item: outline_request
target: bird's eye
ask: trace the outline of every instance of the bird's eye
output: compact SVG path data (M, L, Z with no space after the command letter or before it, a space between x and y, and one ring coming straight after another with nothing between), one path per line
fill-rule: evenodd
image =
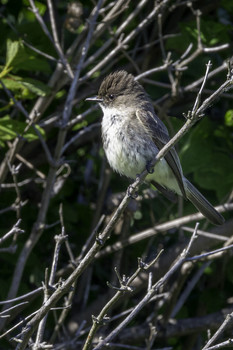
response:
M109 94L108 96L110 100L113 100L114 99L114 95L113 94Z

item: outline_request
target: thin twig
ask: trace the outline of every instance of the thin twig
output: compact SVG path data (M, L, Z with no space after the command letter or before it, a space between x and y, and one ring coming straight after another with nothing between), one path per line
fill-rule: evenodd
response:
M215 333L209 340L205 346L204 346L202 350L209 350L210 345L212 345L223 332L226 328L227 327L228 327L231 322L232 324L233 316L233 311L232 313L227 315L223 323L222 324Z
M201 99L201 95L205 85L207 81L208 76L211 66L212 66L211 61L208 61L207 65L205 66L207 67L206 70L204 78L200 89L198 93L192 110L192 114L196 114L198 107L199 109Z
M117 290L116 294L111 298L111 299L103 308L97 317L93 317L93 324L89 333L86 339L85 346L84 344L83 350L89 350L92 345L93 338L96 333L98 328L108 320L106 316L110 308L123 296L125 292L131 292L132 290L130 286L133 281L139 274L142 270L148 270L159 258L162 252L162 250L158 255L151 263L147 265L142 262L141 259L138 259L138 267L134 274L131 277L124 280L120 277L116 269L115 269L120 284L120 288L113 288ZM107 285L111 286L110 284Z
M181 266L184 262L196 237L196 232L198 225L196 225L196 227L192 236L188 244L186 249L184 249L180 256L174 264L161 279L157 282L148 290L146 294L137 305L129 315L103 340L99 342L99 344L92 350L98 350L102 348L102 347L114 339L119 333L142 309L155 294L167 281Z
M17 101L14 96L9 89L7 89L4 83L0 79L0 83L10 99L12 99L16 108L20 111L22 112L22 113L26 118L29 122L30 123L26 126L24 131L22 135L27 132L30 127L32 127L39 139L47 157L49 163L52 164L53 164L53 159L51 155L50 151L40 131L35 125L33 121L33 120L30 119L29 115L26 110L23 106L21 102ZM9 159L9 163L10 165L10 161Z
M52 4L48 2L48 5L52 27L54 38L54 40L52 37L43 19L40 15L38 10L34 2L34 0L29 0L31 7L32 12L34 13L41 27L46 35L52 43L54 46L60 58L62 63L66 69L69 77L73 80L73 74L69 64L65 58L65 57L61 49L56 32L56 28L53 11Z
M77 89L79 77L80 77L81 70L83 66L85 58L86 58L90 44L90 43L92 36L96 23L97 18L99 14L99 11L102 5L103 1L104 0L99 0L96 7L95 12L90 20L89 26L89 30L86 39L82 48L81 56L75 70L75 74L66 100L62 118L63 122L63 127L65 127L68 123L70 116L72 108L72 102L74 98Z
M100 257L110 253L115 252L123 248L132 244L134 244L141 241L142 240L152 237L160 232L164 232L173 229L171 228L176 228L188 223L195 221L198 221L204 219L203 215L201 213L197 213L195 214L189 215L157 225L154 227L133 235L128 238L127 240L119 242L117 242L110 246L108 246L104 249L103 249L98 253L96 257ZM233 210L233 203L229 204L230 203L226 203L223 205L215 207L217 211L221 212L222 213L229 210L229 211Z
M17 224L14 224L10 231L6 233L3 237L0 238L0 244L1 244L12 236L12 235L24 233L25 231L19 228L20 223L21 225L22 219L18 219L16 223Z

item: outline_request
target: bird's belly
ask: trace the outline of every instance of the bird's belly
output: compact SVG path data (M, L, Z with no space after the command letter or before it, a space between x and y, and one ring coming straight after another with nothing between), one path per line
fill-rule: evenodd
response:
M170 190L180 195L182 195L181 191L175 176L174 175L171 169L164 158L162 158L156 163L153 174L147 174L146 180L149 182L153 180L165 188Z
M113 137L109 143L109 147L105 150L108 161L110 165L113 169L121 174L130 178L135 179L137 175L145 170L150 161L153 161L157 153L155 149L154 152L148 148L146 156L139 145L126 147L117 137ZM162 186L176 193L181 194L180 188L174 175L172 171L163 157L157 163L154 168L154 172L147 175L146 180L149 182L153 180L158 183Z
M129 128L122 123L105 118L102 123L102 136L104 149L110 166L117 172L130 178L135 179L137 175L144 171L151 161L153 161L159 151L151 138L147 136L143 130L137 130L133 132L132 128ZM153 180L164 187L173 191L179 194L181 193L179 186L172 171L163 157L155 166L153 174L148 174L145 181L149 181Z
M116 134L109 138L108 143L106 148L105 146L105 151L108 161L110 165L113 169L121 174L126 176L130 178L136 178L136 175L141 173L146 167L147 161L149 161L148 155L145 155L141 147L135 143L126 136L124 136L121 131L120 135L116 133ZM149 156L151 160L153 157L153 152L149 151Z
M141 131L137 129L135 133L133 129L130 125L119 120L110 123L110 118L103 119L102 128L103 145L109 163L112 168L119 173L133 179L145 169L148 162L153 159L158 151L151 139L147 138L145 134L141 135Z

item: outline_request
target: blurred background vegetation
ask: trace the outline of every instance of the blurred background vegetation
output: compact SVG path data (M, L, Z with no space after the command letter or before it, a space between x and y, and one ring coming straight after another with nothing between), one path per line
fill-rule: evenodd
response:
M59 57L57 48L46 34L31 9L32 5L28 0L2 0L0 11L0 132L0 179L1 183L0 216L0 237L4 236L21 218L19 226L25 233L14 235L1 245L0 297L2 301L31 291L41 286L46 268L51 266L54 247L54 236L61 231L59 208L62 203L65 229L74 259L78 257L85 243L104 213L104 218L100 228L107 222L129 185L129 181L111 172L104 157L100 132L101 112L97 107L85 101L86 97L96 94L103 77L113 70L123 68L137 76L153 68L163 66L169 56L170 63L167 67L139 79L151 97L156 111L173 135L181 128L189 111L193 106L209 60L212 64L211 72L202 95L202 101L210 95L227 79L227 65L232 55L233 2L227 0L205 1L125 1L109 19L108 14L118 1L105 1L90 42L90 47L82 65L69 120L64 126L63 119L65 106L72 82L72 75ZM196 185L215 206L232 200L233 173L233 94L229 89L205 112L205 118L196 124L177 146L185 176ZM91 314L97 314L112 293L106 285L106 280L116 284L114 266L118 267L121 274L131 275L137 267L138 255L149 262L162 247L166 250L183 244L190 234L175 227L115 253L98 258L80 278L71 309L64 322L64 327L53 340L55 345L73 337L74 332L84 319L91 325ZM108 245L161 223L196 212L192 204L181 200L174 203L143 185L136 200L132 202L114 231ZM229 253L220 260L213 261L203 272L189 297L177 315L177 319L192 318L212 314L232 304L232 258ZM53 1L54 13L60 46L66 60L75 74L88 33L91 15L96 1L77 1ZM169 337L160 335L153 348L171 346L175 349L201 349L207 337L205 325L202 330ZM18 309L4 325L2 332L38 308L42 302L42 294L33 296L33 303ZM64 245L59 256L57 278L66 278L70 272L72 256ZM147 288L146 281L144 286L139 284L133 296L128 295L118 307L120 312L136 304ZM52 37L51 21L47 1L34 1L38 12ZM166 324L175 300L171 303L153 306L155 315L161 315L161 324ZM191 267L177 291L175 301L190 279L200 269L201 263ZM27 251L20 270L19 284L10 295L9 290L23 251ZM152 311L149 306L140 313L132 326L145 325ZM61 130L67 131L58 159L60 163L51 164L46 149L50 152L52 159L56 159ZM56 317L51 313L47 323L45 337L47 341L53 333ZM145 335L138 339L131 334L131 341L118 339L120 344L129 343L145 348ZM20 330L3 339L1 349L16 348L9 339ZM56 169L54 180L48 194L48 178L55 165ZM206 222L201 222L201 228L209 231L213 228ZM224 215L227 222L231 222L232 213L227 211ZM103 335L116 324L106 326L99 335ZM157 5L160 13L148 18ZM232 223L227 234L223 230L218 233L230 235ZM175 288L172 280L168 290ZM140 4L141 8L132 16ZM24 247L31 244L30 249ZM123 23L127 24L120 30ZM123 42L133 33L132 37Z

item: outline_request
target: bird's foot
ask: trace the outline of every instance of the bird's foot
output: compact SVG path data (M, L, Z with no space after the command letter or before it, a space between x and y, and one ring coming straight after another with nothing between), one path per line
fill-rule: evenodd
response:
M138 193L133 186L134 185L129 185L128 189L127 190L127 195L133 199L136 199L138 197Z
M154 167L150 164L153 162L149 161L148 161L146 165L146 169L149 174L153 174L154 172Z

